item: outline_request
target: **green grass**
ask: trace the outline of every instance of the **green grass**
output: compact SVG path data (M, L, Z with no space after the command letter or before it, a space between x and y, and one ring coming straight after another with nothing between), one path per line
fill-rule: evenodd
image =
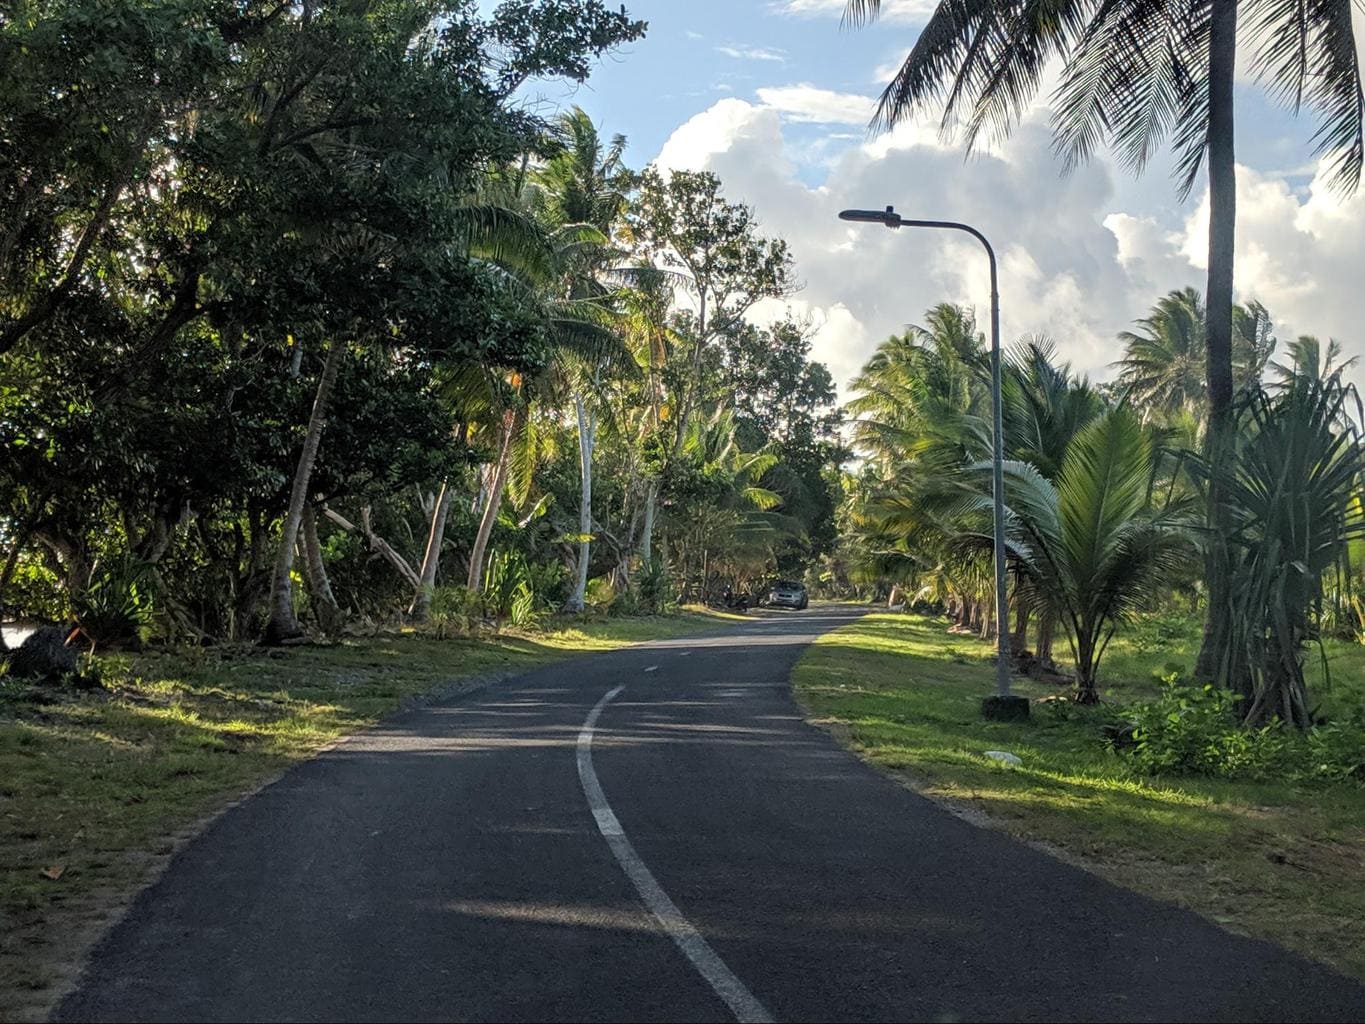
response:
M986 817L993 826L1040 844L1124 886L1190 907L1233 930L1269 938L1365 979L1365 785L1355 784L1240 783L1185 776L1159 779L1136 778L1100 740L1099 729L1113 708L1081 709L1064 701L1035 704L1031 722L991 723L980 719L980 700L993 686L989 646L976 639L948 634L945 622L914 615L877 614L826 635L806 653L794 673L795 690L814 720L828 725L860 754L937 800ZM1170 628L1158 644L1149 643L1150 622L1116 640L1104 674L1108 701L1151 689L1151 675L1169 661L1191 665L1198 640L1197 622ZM1358 699L1365 690L1365 649L1343 644L1330 647L1333 684L1325 703ZM987 749L1013 751L1024 763L1012 769L982 756ZM1043 685L1025 680L1019 689L1036 700L1051 694Z
M87 693L42 691L0 678L0 1020L40 1018L87 942L164 861L177 839L209 815L324 745L378 720L411 698L481 674L524 669L581 653L608 650L639 641L685 635L736 617L722 613L690 612L673 616L598 621L553 620L543 629L470 639L439 640L409 633L271 651L245 645L101 659L107 689Z

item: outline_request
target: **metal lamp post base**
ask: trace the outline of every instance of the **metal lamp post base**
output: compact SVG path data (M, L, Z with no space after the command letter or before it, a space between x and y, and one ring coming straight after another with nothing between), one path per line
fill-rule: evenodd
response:
M1030 702L1027 697L1016 695L993 695L982 699L982 716L988 720L1009 721L1027 720L1030 716Z

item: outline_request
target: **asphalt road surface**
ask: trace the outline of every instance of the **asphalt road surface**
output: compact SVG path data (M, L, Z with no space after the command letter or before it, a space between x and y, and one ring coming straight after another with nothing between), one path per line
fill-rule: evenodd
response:
M538 670L482 695L401 715L304 765L222 817L182 853L98 948L81 984L57 1012L65 1020L569 1020L1362 1020L1365 988L1274 947L1230 935L1191 914L1130 894L998 834L972 826L870 770L802 719L788 692L789 672L806 643L857 613L814 609L757 619L719 636L657 642Z

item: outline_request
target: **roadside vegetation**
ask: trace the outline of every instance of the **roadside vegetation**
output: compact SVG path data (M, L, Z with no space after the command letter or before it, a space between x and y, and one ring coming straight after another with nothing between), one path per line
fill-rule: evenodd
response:
M103 686L92 690L59 689L0 678L0 921L1 1019L27 1019L49 999L56 972L79 956L82 944L163 864L178 838L214 812L336 739L372 723L414 698L454 694L488 680L568 657L716 628L734 616L696 609L652 618L563 617L522 629L439 638L430 632L386 630L284 652L243 644L114 655L98 659Z
M1237 731L1231 715L1197 716L1171 703L1160 680L1192 667L1201 635L1197 617L1172 615L1140 619L1114 639L1108 685L1095 706L1078 706L1058 684L1022 679L1018 690L1034 699L1032 719L1020 723L986 722L980 716L980 699L993 689L992 648L975 635L953 632L943 616L877 613L822 637L802 658L794 675L795 691L814 721L829 728L871 762L953 809L1050 850L1123 886L1188 907L1233 930L1272 940L1365 979L1365 646L1331 641L1327 653L1334 682L1322 692L1321 716L1349 727L1355 752L1327 771L1307 737L1269 736L1263 754L1230 766L1219 744ZM1168 745L1208 759L1153 767L1121 731L1155 709L1184 718L1196 733ZM987 758L986 751L1010 752L1022 760L1016 767Z
M838 407L835 380L810 354L813 326L789 305L801 279L791 251L712 172L626 166L626 143L576 109L541 113L544 82L579 84L649 27L602 0L394 0L378 3L22 0L0 18L0 614L36 632L11 652L0 631L0 844L5 975L38 992L49 965L79 955L63 920L89 923L146 875L168 835L326 743L451 680L697 626L662 614L799 577L817 598L868 596L921 614L868 620L818 645L798 681L816 716L843 723L867 755L1136 886L1360 972L1360 643L1365 640L1365 423L1340 342L1277 335L1269 309L1233 292L1234 96L1240 3L1059 5L1071 13L1036 18L1035 3L939 3L878 111L885 128L947 100L943 125L1009 132L1058 58L1064 63L1056 116L1059 150L1074 163L1110 143L1137 169L1171 140L1184 193L1208 170L1211 212L1207 291L1173 290L1123 334L1111 381L1091 382L1060 356L1068 339L1016 338L1002 360L1009 621L994 622L991 564L992 361L974 311L945 302L878 347ZM1360 183L1365 119L1349 2L1262 5L1239 42L1273 92L1315 108L1328 178L1347 191ZM977 721L987 640L1004 631L1034 719L1014 726ZM979 756L998 746L1024 758L1012 772ZM849 0L851 23L876 15L877 0Z

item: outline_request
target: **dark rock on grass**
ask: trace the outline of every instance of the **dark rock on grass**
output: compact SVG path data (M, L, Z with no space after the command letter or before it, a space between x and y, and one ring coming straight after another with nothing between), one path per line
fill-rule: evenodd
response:
M66 632L56 627L43 627L29 636L11 656L8 671L9 675L16 678L37 679L51 683L59 683L64 676L77 674L78 670L76 651L65 644Z

